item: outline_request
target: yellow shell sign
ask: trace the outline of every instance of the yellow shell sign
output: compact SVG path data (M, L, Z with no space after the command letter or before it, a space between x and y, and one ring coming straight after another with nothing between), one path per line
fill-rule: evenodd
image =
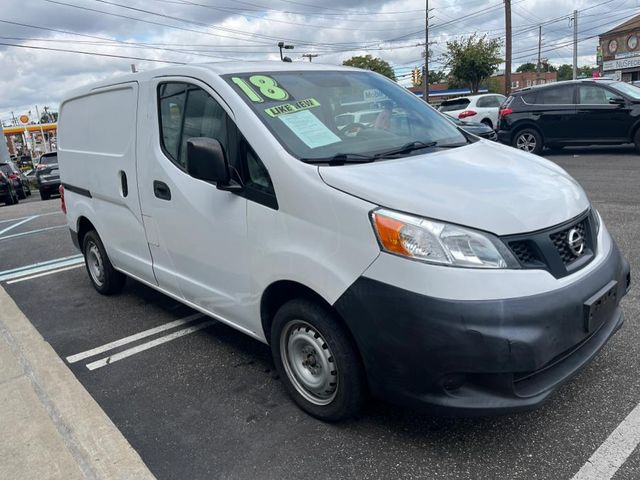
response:
M20 123L23 124L28 124L29 122L29 116L27 115L20 115L19 118Z

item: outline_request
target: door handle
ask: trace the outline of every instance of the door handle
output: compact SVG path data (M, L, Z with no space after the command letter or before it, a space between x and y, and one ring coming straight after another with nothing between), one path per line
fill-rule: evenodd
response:
M160 199L165 200L171 200L171 191L167 184L161 181L154 180L153 184L153 188L155 196Z
M126 174L124 171L120 171L121 183L121 189L123 197L127 197L128 195L128 184Z

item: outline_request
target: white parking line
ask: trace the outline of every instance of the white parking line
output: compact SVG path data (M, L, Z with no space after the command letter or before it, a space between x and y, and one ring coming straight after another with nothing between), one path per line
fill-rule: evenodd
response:
M39 233L51 230L64 228L68 226L65 224L66 225L62 225L42 228L40 229L32 230L15 234L8 235L1 237L0 236L0 241L23 236Z
M34 274L57 269L68 266L80 264L84 261L82 255L74 255L37 263L4 271L0 271L0 281L5 281Z
M593 454L586 463L574 476L572 480L610 480L640 443L640 403L631 412L608 437L605 441Z
M211 320L186 328L158 338L112 355L90 363L85 366L90 370L94 370L111 364L154 347L171 341L186 335L190 334L208 327L218 322L215 320Z
M7 227L2 230L0 230L0 236L9 231L30 221L38 217L36 216L30 216L14 224Z
M12 280L5 282L8 284L13 284L49 275L77 268L83 267L85 263L80 263L80 264L69 266L62 268L51 270L41 273L25 277L21 277L17 279Z
M79 361L136 341L156 334L194 321L204 316L200 312L187 317L170 322L123 338L106 344L77 354L66 357L66 361L71 364Z
M32 217L36 218L44 216L56 215L63 214L63 212L59 211L57 212L52 212L30 216L21 217L10 219L0 220L0 224L5 223L17 221Z

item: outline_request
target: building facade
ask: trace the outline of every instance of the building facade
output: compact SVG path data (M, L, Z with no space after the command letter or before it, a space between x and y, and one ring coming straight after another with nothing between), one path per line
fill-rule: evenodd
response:
M600 35L600 40L598 52L598 62L601 67L603 75L608 77L627 82L636 81L640 80L640 15L638 15L606 32Z

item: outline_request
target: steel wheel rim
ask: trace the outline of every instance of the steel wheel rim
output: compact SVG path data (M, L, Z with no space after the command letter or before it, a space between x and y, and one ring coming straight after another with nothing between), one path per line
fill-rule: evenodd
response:
M530 133L526 133L521 135L517 139L516 144L517 148L529 152L531 152L535 150L537 143L536 139L534 135Z
M87 249L86 259L87 267L92 279L96 285L101 286L104 284L104 268L102 258L99 250L96 244L92 242L90 242Z
M338 372L334 357L328 345L320 333L312 326L306 322L299 320L292 320L285 325L280 338L280 349L281 359L287 375L297 392L310 402L316 405L323 406L332 402L338 392Z

